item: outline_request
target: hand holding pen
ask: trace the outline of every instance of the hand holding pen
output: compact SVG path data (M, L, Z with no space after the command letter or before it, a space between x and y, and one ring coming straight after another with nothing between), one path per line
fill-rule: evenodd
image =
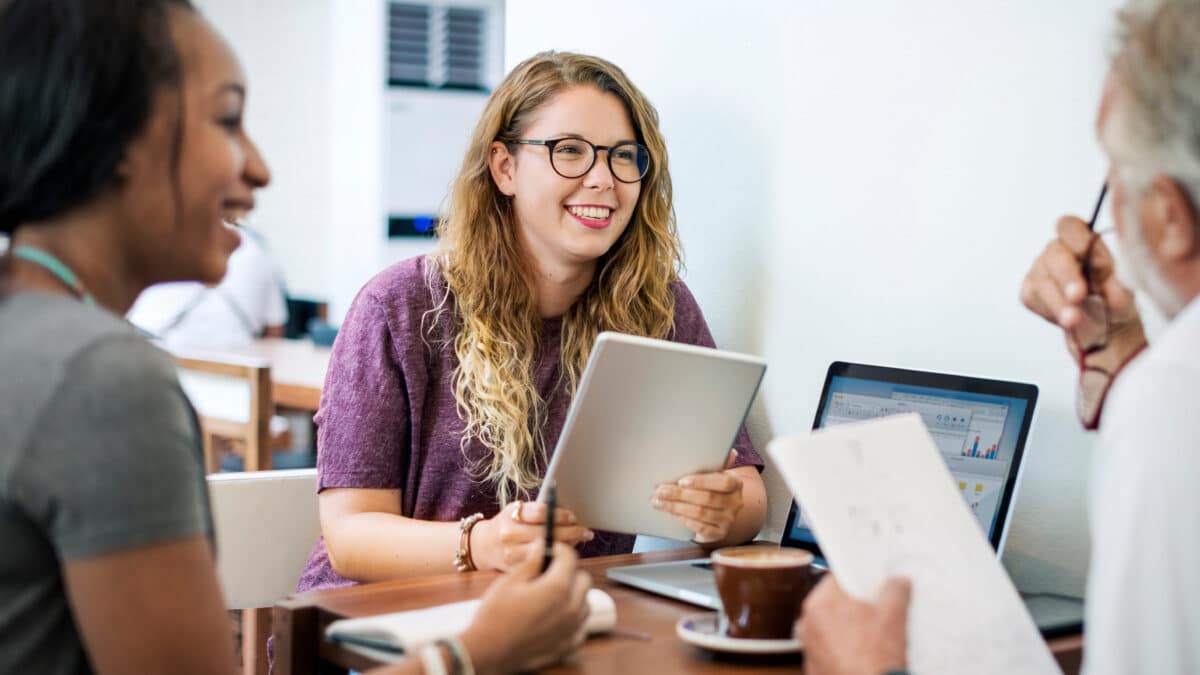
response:
M1074 216L1065 216L1057 222L1057 236L1048 243L1032 265L1023 282L1020 295L1022 302L1036 314L1068 331L1073 331L1087 320L1083 305L1089 294L1097 293L1104 298L1112 328L1137 317L1132 293L1116 279L1114 259L1107 245L1100 237L1111 230L1095 231L1107 190L1106 184L1093 208L1090 222Z
M1100 192L1089 222L1073 216L1062 217L1058 222L1056 238L1050 241L1033 263L1022 284L1020 296L1023 303L1032 311L1063 329L1068 348L1080 367L1080 385L1077 393L1078 413L1085 428L1094 428L1108 387L1124 365L1146 345L1145 332L1131 291L1120 283L1115 272L1115 261L1102 236L1113 230L1107 228L1098 230L1097 225L1108 190L1107 182Z
M543 501L523 501L509 504L494 517L479 522L472 531L471 549L476 568L510 570L527 557L532 550L541 551L546 537L547 521L551 512L549 503ZM552 540L572 546L591 541L595 533L579 524L574 514L565 508L558 507L553 510Z

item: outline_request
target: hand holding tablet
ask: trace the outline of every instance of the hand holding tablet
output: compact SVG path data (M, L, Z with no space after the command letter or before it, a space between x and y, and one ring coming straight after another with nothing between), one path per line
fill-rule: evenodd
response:
M682 524L695 534L693 541L700 544L720 541L726 537L733 522L743 505L741 478L727 470L720 472L704 473L688 475L674 482L659 485L651 502L654 508L673 515Z

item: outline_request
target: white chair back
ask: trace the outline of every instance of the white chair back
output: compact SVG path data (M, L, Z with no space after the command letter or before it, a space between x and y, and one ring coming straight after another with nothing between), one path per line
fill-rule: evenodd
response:
M242 609L269 607L294 592L297 581L310 552L320 533L315 469L210 474L207 478L217 544L217 571L228 609Z

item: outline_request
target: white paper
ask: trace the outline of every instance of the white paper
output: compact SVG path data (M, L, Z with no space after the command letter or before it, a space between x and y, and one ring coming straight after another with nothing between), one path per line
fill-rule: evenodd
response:
M410 652L436 640L460 634L469 626L480 606L481 600L471 600L414 610L335 621L326 628L326 638L335 640L339 637L363 637L400 647ZM616 625L616 606L611 596L599 589L590 589L586 599L590 612L582 630L587 636L611 631ZM405 655L348 644L348 648L384 662L401 660Z
M791 490L802 504L810 525L833 572L847 592L865 600L875 600L884 582L892 576L908 577L912 582L912 600L908 617L908 669L921 675L998 674L1018 673L1036 675L1060 672L1045 642L958 489L957 484L918 415L908 414L821 430L810 434L776 439L767 448Z

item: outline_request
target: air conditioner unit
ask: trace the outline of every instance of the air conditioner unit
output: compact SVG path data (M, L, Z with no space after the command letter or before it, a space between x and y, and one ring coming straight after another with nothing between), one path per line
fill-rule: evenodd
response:
M386 77L384 100L384 205L387 212L389 239L432 236L448 189L461 165L467 142L490 92L503 76L503 0L405 0L387 2Z

